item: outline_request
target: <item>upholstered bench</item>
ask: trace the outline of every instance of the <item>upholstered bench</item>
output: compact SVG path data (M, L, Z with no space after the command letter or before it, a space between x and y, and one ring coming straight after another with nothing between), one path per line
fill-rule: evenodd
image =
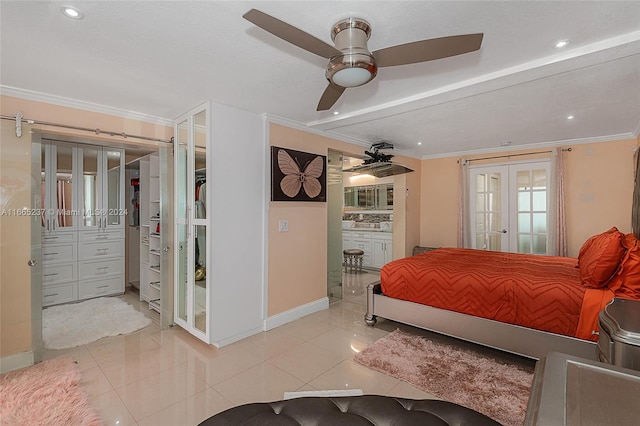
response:
M286 426L290 425L315 426L362 426L366 425L389 426L445 426L449 425L462 426L501 426L498 422L478 412L456 404L439 400L418 400L372 395L333 397L306 397L266 403L252 403L235 407L219 413L202 422L199 426Z

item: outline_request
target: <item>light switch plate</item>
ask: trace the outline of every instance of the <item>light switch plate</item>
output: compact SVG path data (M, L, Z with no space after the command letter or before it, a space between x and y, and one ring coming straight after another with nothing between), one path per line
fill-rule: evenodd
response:
M288 221L286 220L279 220L279 232L287 232L288 230Z

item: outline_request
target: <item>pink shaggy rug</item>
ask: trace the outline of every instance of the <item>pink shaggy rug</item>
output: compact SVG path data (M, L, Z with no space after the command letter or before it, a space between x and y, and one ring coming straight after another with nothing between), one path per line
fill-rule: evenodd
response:
M507 426L523 425L533 374L533 369L501 363L490 357L484 356L472 351L464 350L396 330L385 337L378 340L354 357L356 361L370 368L407 382L420 389L442 399L468 407L484 414Z
M33 366L6 373L0 376L0 425L32 425L65 426L71 425L94 426L102 425L101 421L93 409L85 392L78 385L81 377L80 370L71 358L60 358L42 362Z

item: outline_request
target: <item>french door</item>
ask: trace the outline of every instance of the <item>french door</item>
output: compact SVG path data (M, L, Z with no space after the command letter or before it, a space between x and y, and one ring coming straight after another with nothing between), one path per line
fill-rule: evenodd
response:
M550 163L546 161L487 166L471 167L469 171L469 181L470 195L469 206L471 230L471 247L477 249L520 253L545 254L549 253L550 231L549 215L550 197Z
M206 184L207 176L208 106L193 109L176 123L174 147L175 157L175 215L176 231L174 240L176 244L174 269L176 277L175 284L175 300L174 317L175 323L206 343L211 343L209 324L210 317L209 304L211 290L210 275L207 271L207 254L211 239L207 216L211 202L210 189Z

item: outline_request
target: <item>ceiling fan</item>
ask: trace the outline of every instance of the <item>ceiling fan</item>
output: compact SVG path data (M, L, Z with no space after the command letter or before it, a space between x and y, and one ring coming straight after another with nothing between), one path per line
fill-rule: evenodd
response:
M366 45L371 33L371 26L362 18L347 18L335 24L332 29L331 34L335 47L289 24L256 9L252 9L242 16L257 26L288 42L317 55L329 59L329 63L325 75L329 83L318 104L317 111L329 110L340 97L346 88L361 86L369 82L376 76L378 68L411 64L454 56L478 50L484 37L482 33L459 35L423 40L394 46L370 52Z
M413 172L414 170L400 164L392 163L391 160L395 155L382 153L380 150L393 149L394 145L389 142L384 141L382 142L374 143L371 147L371 151L363 151L369 158L364 159L362 164L354 166L342 171L360 174L368 174L379 178Z

